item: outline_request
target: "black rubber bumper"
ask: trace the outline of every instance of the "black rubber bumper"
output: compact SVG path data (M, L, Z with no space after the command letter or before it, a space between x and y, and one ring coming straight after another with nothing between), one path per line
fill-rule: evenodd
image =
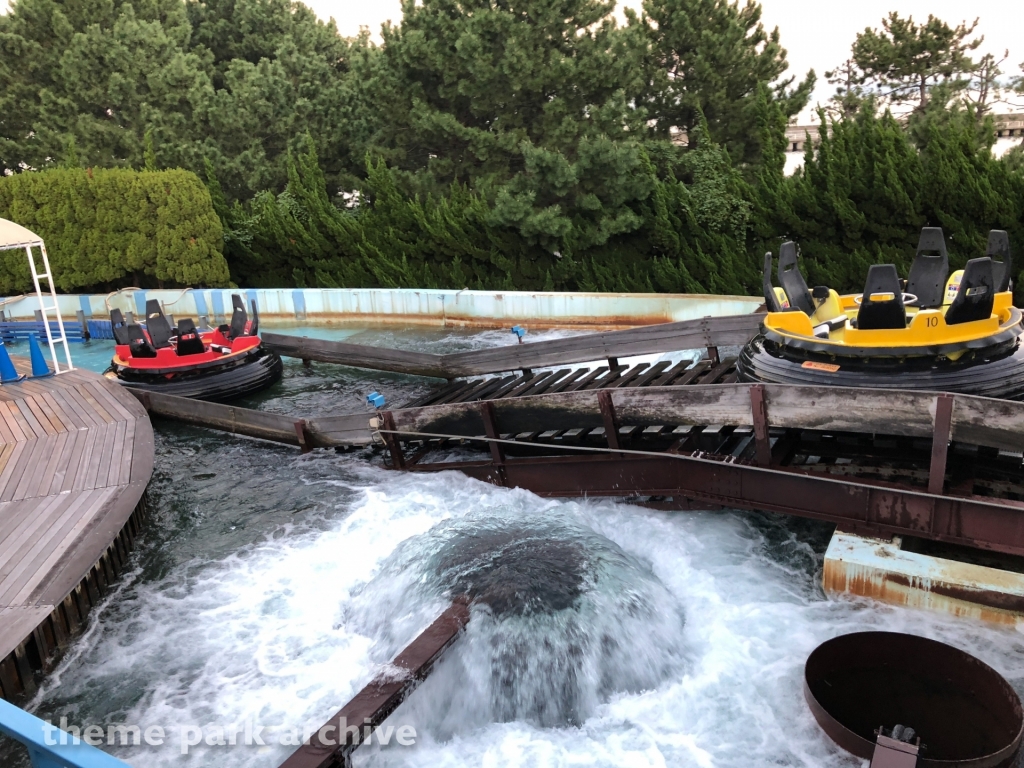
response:
M221 367L184 371L169 378L162 374L150 375L137 371L118 371L118 379L130 387L197 399L222 402L232 400L264 390L280 380L283 372L282 360L277 354L269 351L261 346L243 358Z
M971 351L958 361L930 358L871 358L865 359L813 356L803 357L782 349L759 335L744 347L737 362L739 381L805 385L940 391L1014 400L1024 400L1024 346L1016 339L988 350ZM807 361L840 366L836 371L804 366Z

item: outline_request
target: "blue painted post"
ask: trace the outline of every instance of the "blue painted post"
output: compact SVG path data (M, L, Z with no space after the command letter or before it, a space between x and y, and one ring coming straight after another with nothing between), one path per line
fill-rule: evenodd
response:
M247 308L246 306L247 313L251 313L251 309L254 303L258 304L257 289L247 289L246 293L247 297Z
M91 304L89 296L84 294L79 296L80 302L81 310L85 318L89 319L92 317L91 310Z
M218 325L225 322L224 307L224 301L222 292L217 290L211 291L213 310L213 324Z
M292 291L294 310L296 320L302 321L306 319L306 308L304 291L301 289L297 289Z
M146 310L146 291L140 290L133 293L136 306L136 314L145 319L147 315Z
M197 314L200 316L209 316L208 306L206 300L205 292L201 290L193 290L191 293L197 308Z
M128 764L86 743L4 700L0 699L0 732L27 747L33 768L131 768Z

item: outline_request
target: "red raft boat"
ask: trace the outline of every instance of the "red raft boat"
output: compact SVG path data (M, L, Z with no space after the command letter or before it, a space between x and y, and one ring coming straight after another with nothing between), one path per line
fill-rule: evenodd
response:
M225 401L258 392L274 384L281 378L283 367L280 357L263 346L258 334L259 317L254 301L252 320L248 317L241 296L232 295L233 314L230 323L208 331L199 331L191 318L177 320L177 328L172 329L157 300L148 300L145 327L127 322L119 309L111 309L111 322L116 345L114 357L106 375L132 387L204 400Z

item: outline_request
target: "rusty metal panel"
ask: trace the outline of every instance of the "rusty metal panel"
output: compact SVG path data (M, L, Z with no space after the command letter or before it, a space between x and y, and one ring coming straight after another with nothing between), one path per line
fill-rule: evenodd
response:
M1024 730L1024 711L1013 687L991 667L957 648L924 637L892 632L859 632L835 637L818 646L806 660L804 675L804 696L818 724L840 747L867 760L876 753L876 744L894 748L903 742L887 738L900 725L914 729L913 745L922 747L917 764L920 768L1006 768L1015 762Z
M561 497L605 496L613 497L646 496L679 497L729 507L777 512L830 521L875 536L911 534L927 538L1012 554L1024 554L1024 516L1020 508L996 499L943 497L899 487L886 487L858 478L837 479L777 468L769 469L696 456L591 454L586 456L559 456L507 459L502 472L509 486L526 488L542 496ZM411 471L459 470L470 476L497 484L501 482L490 462L455 462L439 464L422 464L410 467Z
M280 768L339 768L346 765L351 754L365 738L364 728L376 729L416 688L429 674L434 666L459 637L470 619L468 600L458 599L392 661L392 666L409 673L404 677L388 674L375 678L357 694L287 759L281 764Z
M901 550L899 541L869 538L838 531L833 536L825 555L823 571L823 586L827 594L863 596L893 604L903 605L1014 626L1024 615L1024 574Z

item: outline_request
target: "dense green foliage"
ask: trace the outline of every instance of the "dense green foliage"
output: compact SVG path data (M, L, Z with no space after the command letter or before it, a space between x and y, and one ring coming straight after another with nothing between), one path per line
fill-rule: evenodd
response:
M169 285L225 286L228 282L228 268L222 252L222 228L205 186L189 171L138 172L127 169L96 169L58 168L36 173L24 173L0 179L0 216L20 223L44 238L57 288L63 291L105 290L130 284L141 287ZM13 293L31 290L32 283L24 251L5 251L0 260L0 292Z
M905 272L921 225L944 226L955 263L981 252L989 227L1011 228L1015 249L1023 247L1024 170L1020 152L996 162L986 113L997 85L998 61L972 61L971 28L930 19L921 26L893 15L857 37L847 63L827 75L840 89L834 115L794 176L783 175L786 124L807 104L815 76L790 77L779 31L764 29L755 0L647 0L618 24L610 0L405 0L401 25L385 25L380 46L365 35L346 40L299 2L276 0L18 0L0 20L0 175L0 211L41 230L61 260L55 271L65 287L104 287L133 283L414 287L759 293L762 254L788 236L801 242L810 281L858 291L869 263L894 260ZM888 101L913 104L910 121L898 122L882 110ZM174 243L170 221L194 233L195 244ZM0 277L10 289L24 281L16 265ZM168 180L165 203L157 204L160 177ZM102 221L111 234L82 234Z
M787 179L774 199L775 207L770 215L778 230L796 238L803 248L809 280L850 290L859 289L870 264L895 262L903 275L908 272L920 226L942 226L948 241L952 268L961 268L968 258L983 255L989 229L1009 229L1018 249L1024 235L1021 224L1024 207L1024 176L992 158L987 146L978 147L973 117L965 112L942 127L933 125L924 151L918 151L903 128L887 113L881 118L864 109L853 119L830 123L830 130L821 129L819 145L807 153L803 172Z

